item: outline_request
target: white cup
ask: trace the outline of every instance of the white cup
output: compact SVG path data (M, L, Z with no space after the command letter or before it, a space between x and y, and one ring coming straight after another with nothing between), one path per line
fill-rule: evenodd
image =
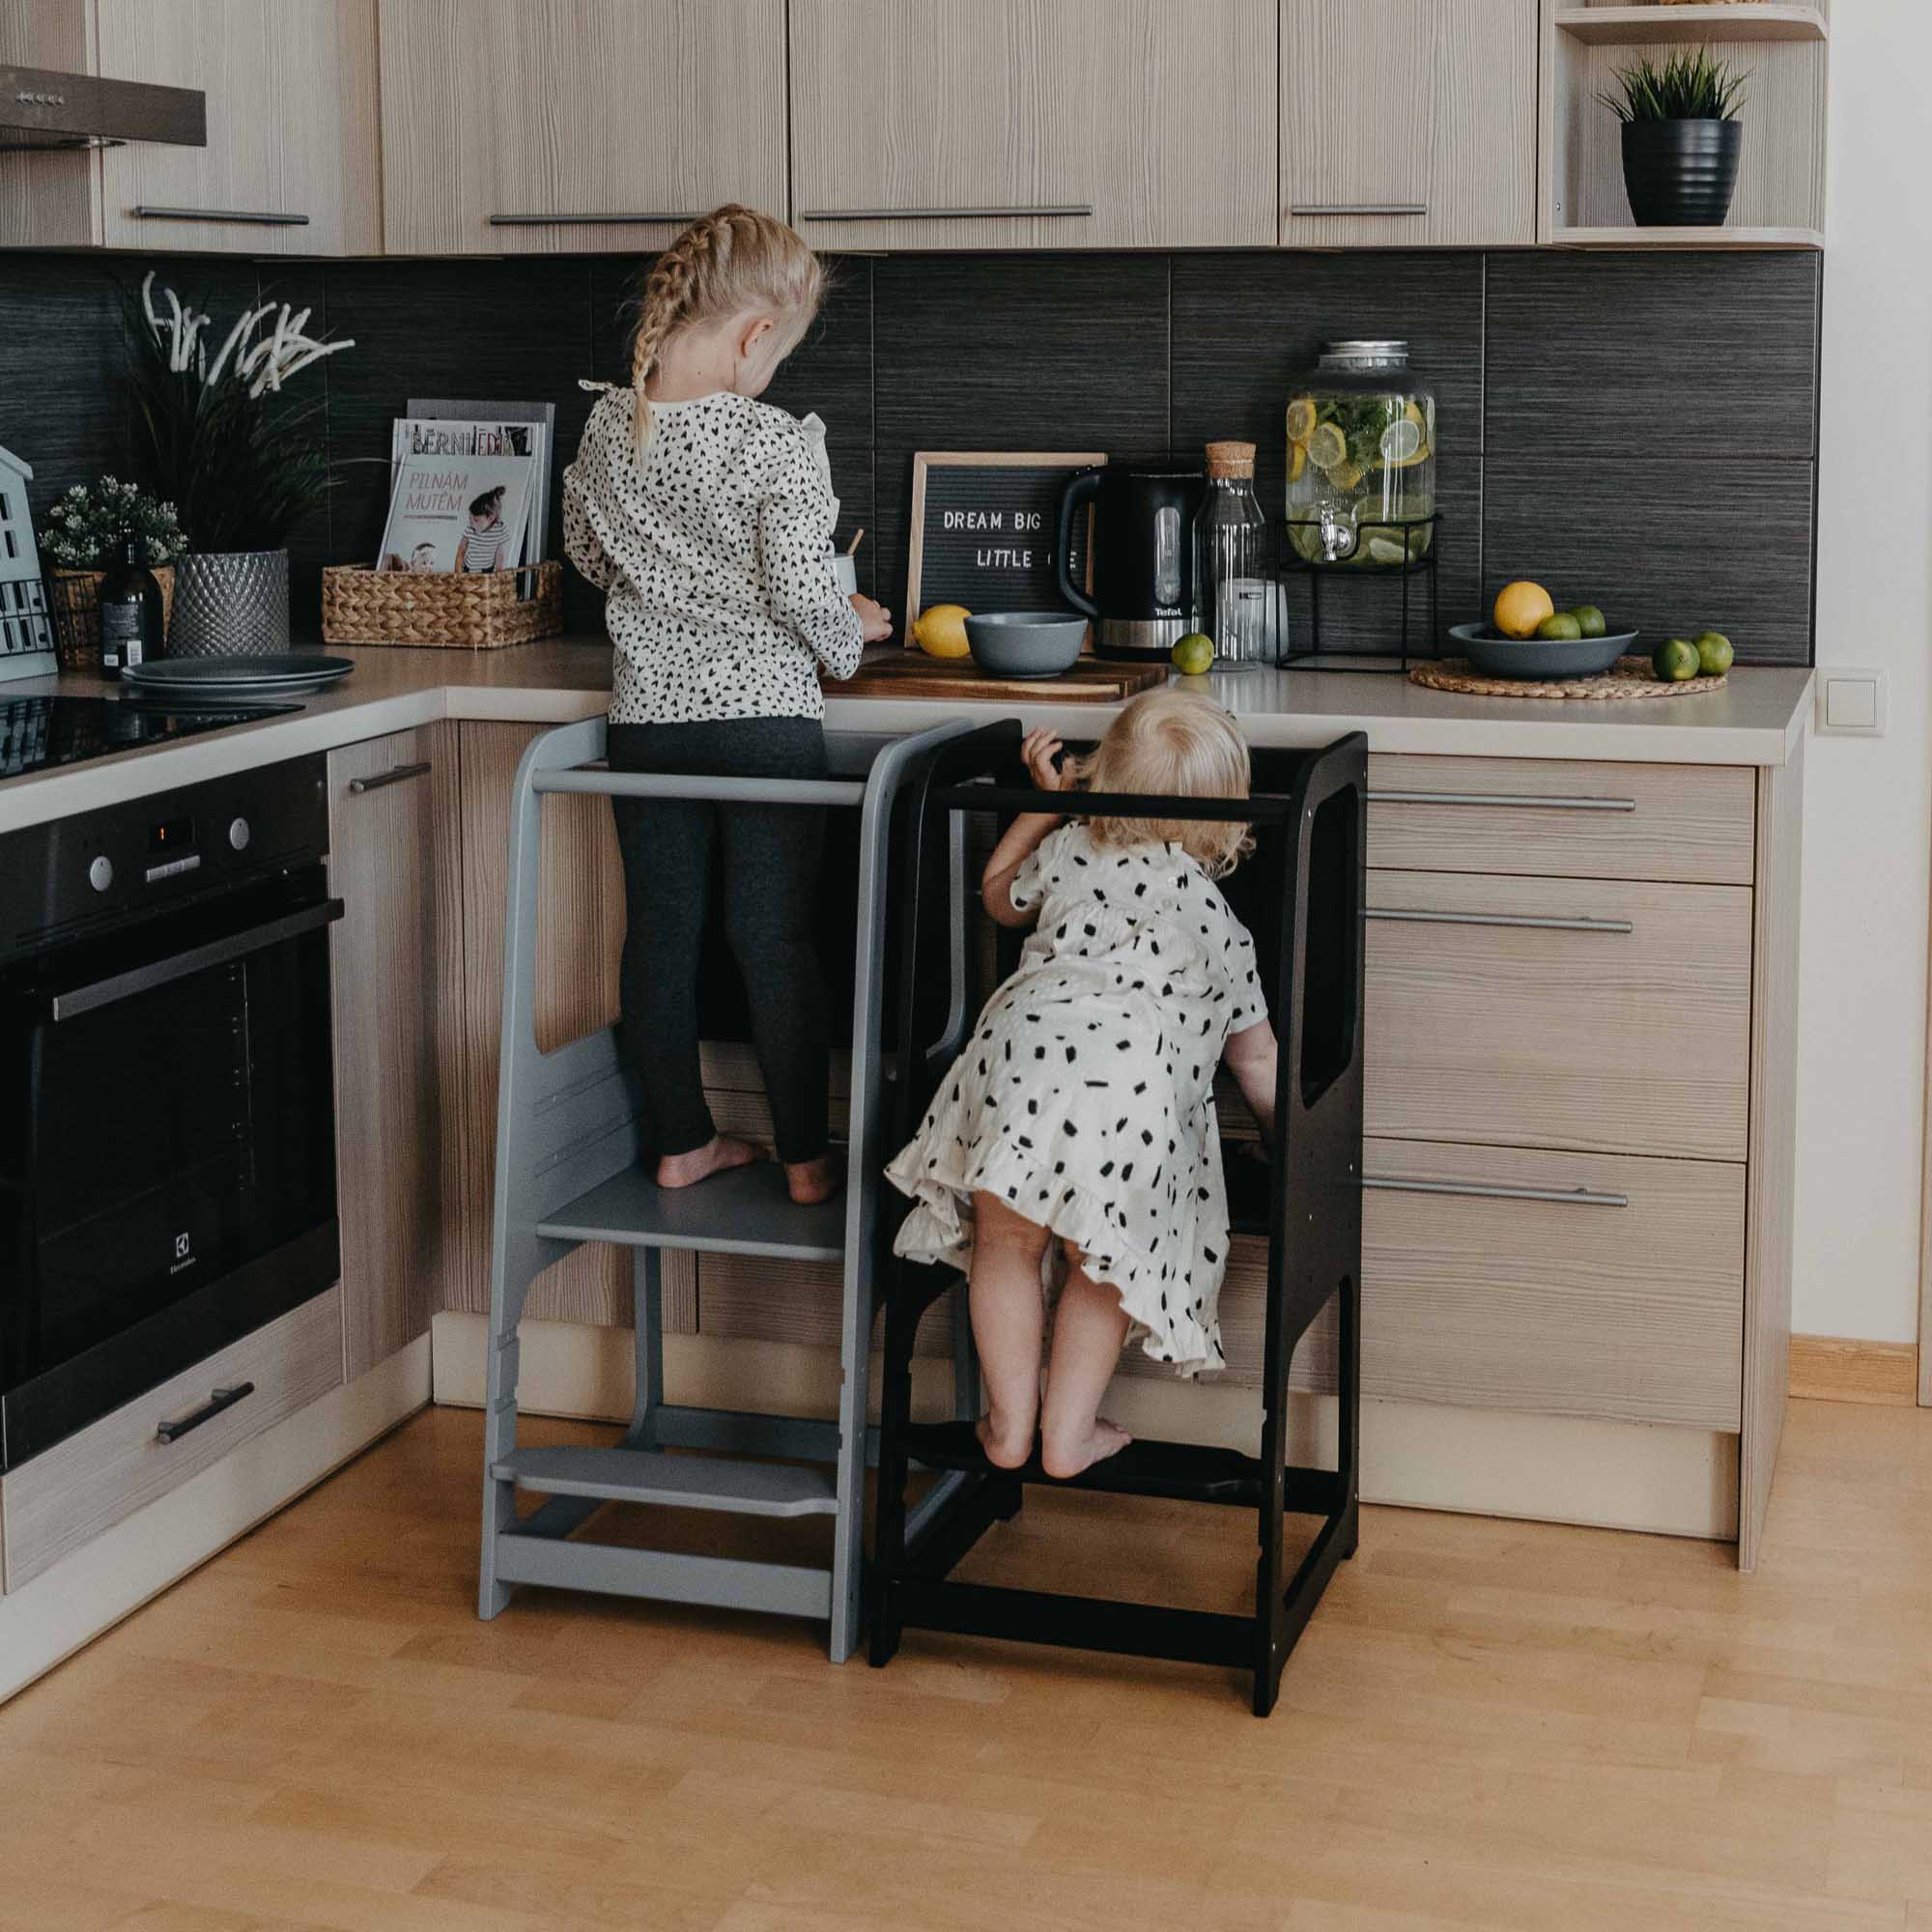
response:
M840 593L849 597L857 592L856 559L851 554L835 554L833 558L836 582Z

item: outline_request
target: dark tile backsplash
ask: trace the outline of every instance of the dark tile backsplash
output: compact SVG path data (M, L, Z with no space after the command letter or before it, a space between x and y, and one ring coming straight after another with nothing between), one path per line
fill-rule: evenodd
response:
M896 610L903 602L912 457L917 448L1093 448L1121 461L1194 461L1210 436L1252 437L1264 506L1281 508L1283 412L1291 380L1332 335L1403 335L1438 399L1441 620L1478 613L1502 581L1526 574L1646 629L1719 626L1755 662L1809 663L1821 259L1814 254L1578 253L1525 251L844 257L822 316L772 385L770 401L823 415L841 505L839 543L866 526L859 581ZM223 319L253 298L288 299L357 345L309 374L339 469L333 502L294 539L298 623L314 628L321 563L374 554L386 496L387 423L413 393L554 398L565 461L592 403L578 379L626 380L638 259L552 257L501 261L298 264L169 258L160 279ZM129 448L121 286L137 286L143 262L14 253L0 279L0 442L35 466L37 509L71 482L128 467ZM1351 577L1323 595L1324 642L1386 649L1397 632L1399 584ZM572 578L568 616L580 630L598 624L598 595ZM1306 641L1307 584L1296 582L1293 610Z

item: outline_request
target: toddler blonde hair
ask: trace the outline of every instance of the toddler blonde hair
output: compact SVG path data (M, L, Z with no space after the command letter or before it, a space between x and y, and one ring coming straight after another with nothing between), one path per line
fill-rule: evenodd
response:
M639 453L649 444L652 416L644 386L669 337L677 331L755 310L767 313L797 341L816 314L824 292L824 270L806 241L784 221L741 205L729 203L692 222L656 260L642 282L633 355L634 433Z
M1251 790L1251 763L1247 746L1227 711L1200 694L1164 689L1147 692L1129 701L1091 755L1080 763L1077 776L1089 790L1103 793L1169 794L1179 797L1247 799ZM1096 817L1089 821L1090 835L1096 845L1118 847L1143 842L1177 842L1215 879L1227 875L1254 846L1249 827L1240 821Z

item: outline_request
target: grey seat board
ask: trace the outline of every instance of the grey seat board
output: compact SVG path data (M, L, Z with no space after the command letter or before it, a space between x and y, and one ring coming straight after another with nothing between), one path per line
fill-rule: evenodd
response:
M491 1476L538 1492L771 1517L831 1515L838 1502L832 1475L815 1467L765 1463L636 1448L571 1445L517 1450L492 1465Z
M842 1194L814 1207L800 1207L789 1200L781 1168L774 1161L761 1161L677 1190L661 1189L638 1167L629 1168L563 1206L537 1225L545 1237L810 1260L838 1260L844 1254L845 1206Z

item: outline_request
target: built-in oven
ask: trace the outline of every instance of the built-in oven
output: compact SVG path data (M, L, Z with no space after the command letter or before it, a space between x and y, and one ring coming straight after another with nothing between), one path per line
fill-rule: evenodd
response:
M317 755L0 835L0 1467L11 1467L322 1291L338 1276L327 927L342 908L327 893L326 772Z

